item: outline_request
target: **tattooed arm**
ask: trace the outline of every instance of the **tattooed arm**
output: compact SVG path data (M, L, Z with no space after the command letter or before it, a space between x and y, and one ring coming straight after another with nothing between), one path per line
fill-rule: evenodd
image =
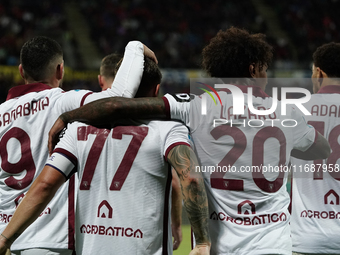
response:
M165 104L162 98L153 97L149 98L137 98L133 99L114 97L116 98L106 98L92 102L72 111L64 113L59 117L50 131L49 136L48 146L50 154L52 153L53 149L57 142L60 132L66 127L69 122L78 121L91 125L99 127L105 124L106 126L111 119L112 124L115 120L128 117L129 118L143 118L166 119L166 115Z
M210 242L208 227L208 203L202 175L199 173L195 173L195 166L199 164L195 155L195 154L189 146L183 145L179 145L173 148L172 148L168 155L167 159L179 176L184 204L191 226L195 236L196 246L191 254L209 254Z

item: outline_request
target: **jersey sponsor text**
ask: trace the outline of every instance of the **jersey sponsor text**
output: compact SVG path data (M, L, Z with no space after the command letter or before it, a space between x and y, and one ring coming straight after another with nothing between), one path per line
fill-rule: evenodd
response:
M271 214L264 214L256 216L248 217L241 217L233 218L229 216L222 212L220 212L216 213L215 210L210 216L211 221L212 220L221 221L229 221L232 223L239 225L243 225L247 226L256 225L267 224L274 223L282 221L287 221L287 215L283 212L279 214L275 213Z
M10 214L0 213L0 221L4 223L8 223L11 219L13 215L14 214ZM40 217L44 215L48 215L51 214L51 210L49 207L45 209L39 216Z
M300 213L300 217L302 218L306 218L323 219L340 219L340 212L330 211L320 211L304 210Z

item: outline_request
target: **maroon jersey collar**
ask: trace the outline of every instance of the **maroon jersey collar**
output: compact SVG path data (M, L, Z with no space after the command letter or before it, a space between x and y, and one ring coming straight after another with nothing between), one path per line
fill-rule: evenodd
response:
M320 89L317 93L318 94L325 94L323 93L327 94L336 93L340 94L340 85L329 85L325 86L321 88Z
M50 86L42 83L31 83L33 84L29 84L21 85L11 88L8 93L6 100L13 99L13 98L21 96L31 92L37 92L49 89L53 89Z
M261 97L264 98L269 97L261 88L257 86L247 85L237 85L231 84L239 88L244 93L248 93L247 87L251 87L252 89L253 96L257 97ZM231 92L227 89L222 89L219 91L225 91L229 93Z

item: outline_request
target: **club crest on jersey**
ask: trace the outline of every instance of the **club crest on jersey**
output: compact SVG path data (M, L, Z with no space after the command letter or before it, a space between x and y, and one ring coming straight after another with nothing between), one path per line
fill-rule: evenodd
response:
M109 203L105 200L103 200L98 207L97 217L104 218L112 218L113 213L113 209Z
M239 204L237 208L238 208L238 214L249 214L249 211L251 211L251 214L255 214L256 213L255 204L253 203L249 200L246 200L240 203Z
M324 204L339 205L340 203L340 199L338 194L332 189L326 193L324 197Z

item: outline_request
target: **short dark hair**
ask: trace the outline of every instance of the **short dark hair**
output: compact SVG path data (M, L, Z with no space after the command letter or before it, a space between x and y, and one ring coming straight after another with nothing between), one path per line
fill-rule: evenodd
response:
M135 97L145 97L147 93L157 85L161 83L162 75L158 66L154 61L147 57L145 57L144 60L144 65L142 78L140 84L140 85L136 94ZM117 64L116 69L118 70L122 62L122 60Z
M340 43L331 42L318 47L316 50L313 54L313 62L315 67L318 67L323 71L330 77L340 77Z
M122 55L117 53L113 53L104 57L101 62L100 71L100 75L101 75L107 78L113 78L114 80L117 71L116 66L118 62L122 59Z
M48 71L49 64L53 61L59 57L62 58L63 56L63 52L61 46L54 40L50 38L43 36L38 36L29 40L22 46L20 54L20 62L24 70L25 78L31 77L33 80L37 81L45 79Z
M265 40L265 35L260 33L256 34L250 34L247 30L232 27L224 31L220 30L215 37L211 39L210 43L204 48L202 53L203 57L202 66L205 71L212 77L239 78L243 78L250 77L249 67L252 63L259 64L260 69L262 69L264 65L269 66L272 60L273 54L273 48Z

